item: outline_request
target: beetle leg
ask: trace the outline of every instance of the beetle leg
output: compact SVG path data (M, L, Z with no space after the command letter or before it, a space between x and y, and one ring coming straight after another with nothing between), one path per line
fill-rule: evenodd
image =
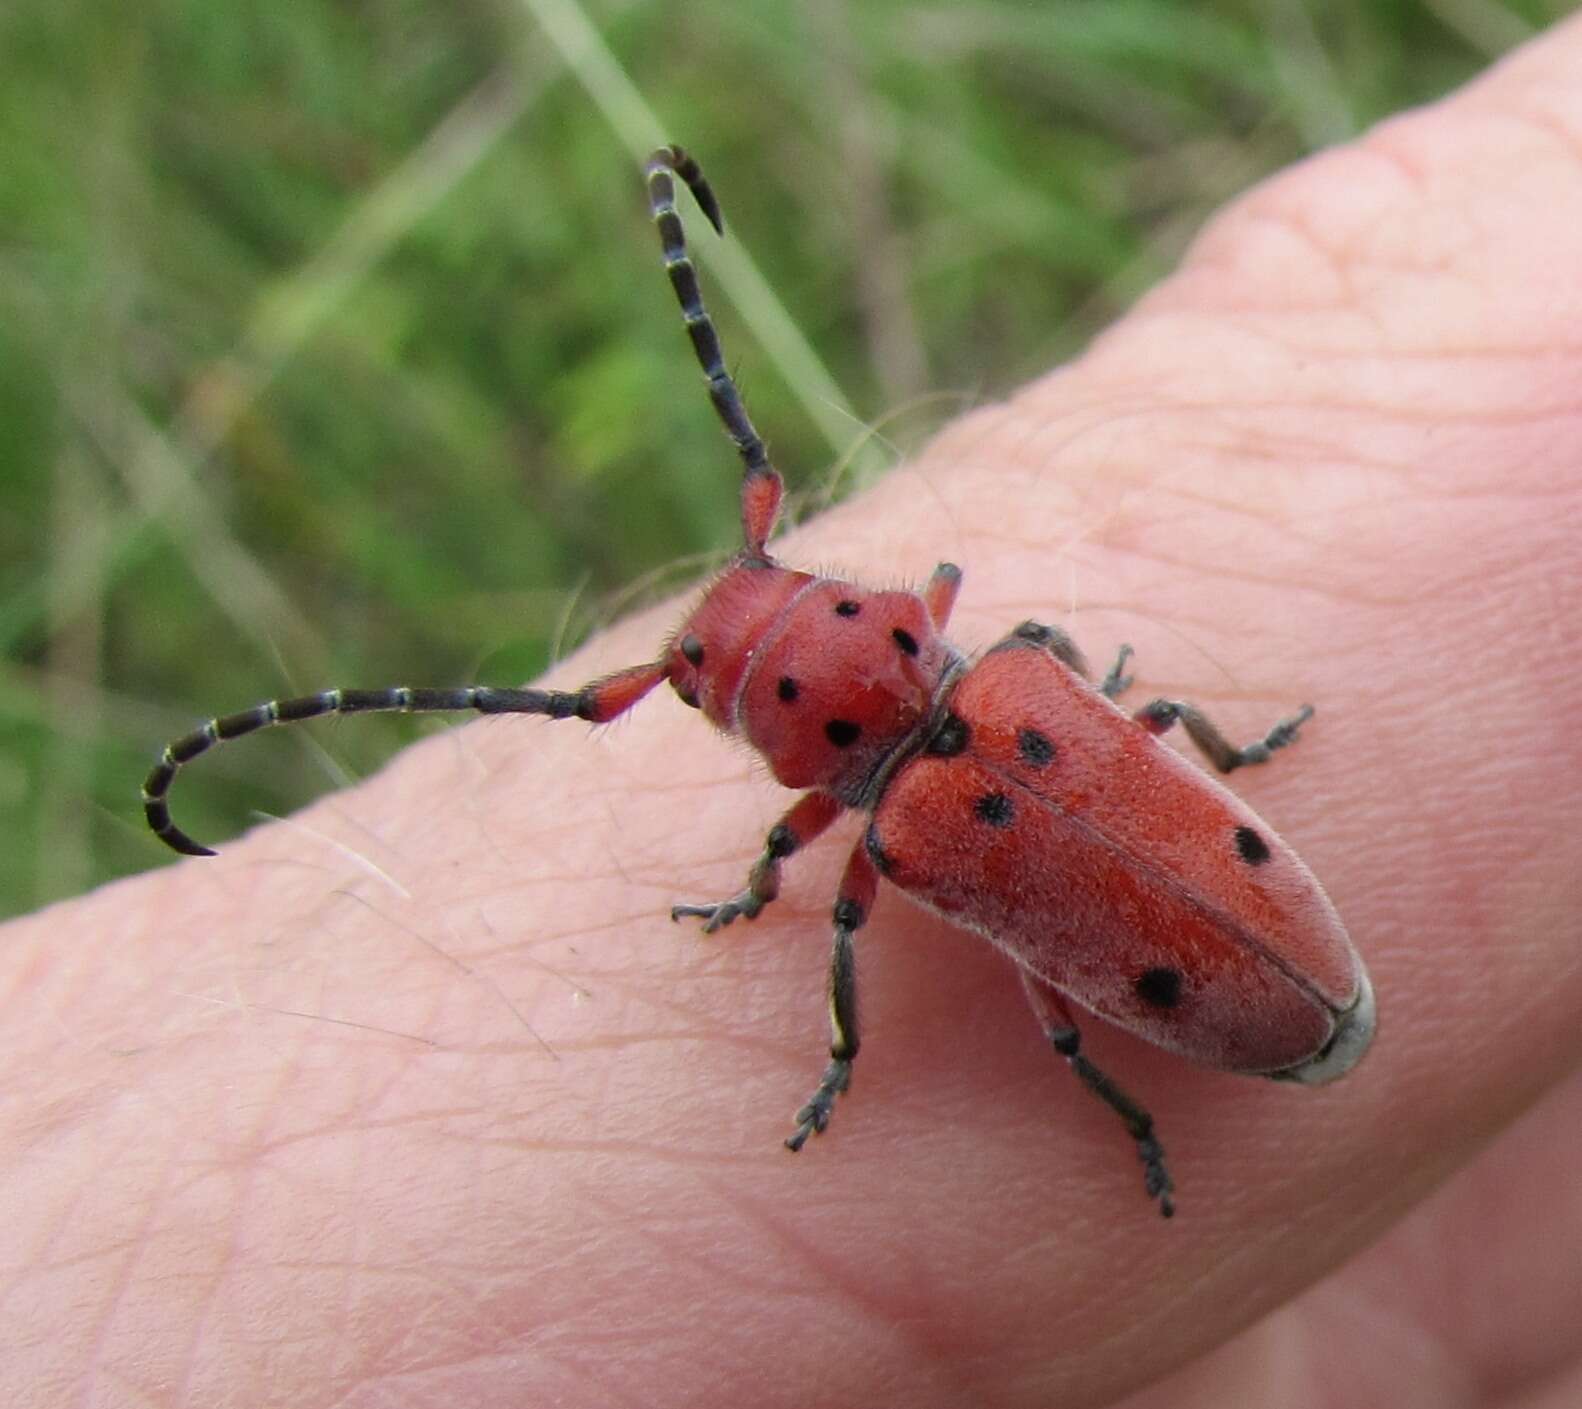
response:
M763 852L750 871L746 887L736 895L722 902L699 904L680 904L672 907L671 918L676 922L684 916L702 918L704 933L712 933L741 917L753 919L778 895L782 861L820 835L843 810L843 805L831 795L815 791L805 795L769 830Z
M1134 653L1130 644L1123 644L1119 649L1116 661L1104 678L1099 687L1102 694L1113 701L1130 688L1133 683L1133 677L1123 673L1127 663Z
M1111 1108L1120 1118L1135 1142L1144 1168L1145 1189L1150 1198L1158 1200L1162 1216L1174 1216L1173 1185L1165 1163L1164 1152L1156 1136L1152 1116L1080 1052L1080 1036L1067 1003L1057 991L1027 970L1019 969L1024 991L1054 1050L1066 1059L1074 1074L1088 1090Z
M1021 642L1041 647L1056 659L1085 678L1088 674L1087 661L1070 635L1059 628L1030 620L1019 624L999 646L1014 645Z
M855 962L853 935L864 924L876 894L878 874L861 841L851 853L834 908L834 936L827 991L832 1034L829 1063L816 1090L796 1116L797 1128L784 1144L793 1152L800 1150L810 1134L822 1134L827 1127L834 1101L849 1085L852 1064L859 1049Z
M1264 737L1241 748L1233 746L1215 725L1194 704L1157 698L1135 713L1133 718L1152 734L1161 735L1179 721L1198 748L1221 773L1228 773L1242 766L1267 762L1274 751L1288 745L1296 740L1300 726L1313 716L1313 705L1304 705L1293 715L1278 722Z

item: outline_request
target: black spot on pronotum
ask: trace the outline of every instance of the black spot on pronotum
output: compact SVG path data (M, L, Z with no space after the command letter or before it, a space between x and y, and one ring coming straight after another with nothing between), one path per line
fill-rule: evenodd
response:
M919 652L919 646L917 640L911 634L901 627L897 627L892 630L892 637L901 651L909 656L916 656Z
M837 603L834 609L836 614L842 617L849 618L857 616L861 610L861 604L855 600L843 599Z
M894 858L884 850L875 823L870 822L864 833L863 841L867 855L881 875L890 875L894 867Z
M831 744L838 748L846 748L856 742L862 731L860 725L850 721L839 719L831 719L824 727L825 734Z
M799 696L799 687L795 679L789 676L782 676L778 682L777 689L778 698L782 701L788 703L794 702Z
M1234 837L1236 849L1243 860L1250 865L1259 865L1270 860L1271 853L1267 843L1258 832L1248 826L1240 826L1235 829Z
M1055 757L1055 745L1049 737L1036 729L1024 728L1018 734L1018 751L1023 760L1033 767L1038 768L1046 767Z
M965 750L970 739L970 729L966 722L954 713L949 713L926 744L926 752L938 756L950 757L959 754Z
M1181 972L1169 968L1157 967L1147 970L1134 981L1134 990L1142 1001L1151 1007L1168 1010L1176 1007L1180 1000L1182 981Z
M993 827L1002 828L1009 826L1014 819L1014 805L1009 797L1002 793L989 793L978 798L974 804L974 813L981 820Z
M679 646L680 653L693 667L698 668L702 666L704 659L704 648L702 643L695 634L689 633L681 639Z

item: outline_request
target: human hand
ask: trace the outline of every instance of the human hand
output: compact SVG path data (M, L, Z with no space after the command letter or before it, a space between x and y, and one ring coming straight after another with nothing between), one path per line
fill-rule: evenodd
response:
M1201 1072L1090 1023L1092 1051L1154 1111L1178 1185L1179 1217L1163 1225L1141 1194L1129 1142L1045 1049L1006 963L987 946L886 894L860 938L867 1044L829 1133L792 1159L778 1144L823 1060L827 912L849 827L789 863L782 899L759 919L706 939L667 920L670 903L735 889L785 798L663 696L591 741L579 725L496 719L426 742L366 785L188 863L18 922L7 938L9 1379L11 1403L932 1404L1226 1404L1565 1402L1576 1386L1582 1194L1572 1177L1582 1119L1577 793L1582 744L1567 707L1582 684L1582 349L1582 25L1571 22L1455 97L1264 185L1216 220L1178 273L1074 365L956 424L914 465L776 547L787 561L919 578L941 557L967 569L951 636L976 647L1027 615L1061 621L1097 659L1131 640L1143 691L1195 697L1236 733L1310 697L1319 710L1297 747L1234 783L1324 879L1375 977L1381 1034L1355 1074L1318 1092ZM674 608L621 624L554 673L560 686L654 655Z

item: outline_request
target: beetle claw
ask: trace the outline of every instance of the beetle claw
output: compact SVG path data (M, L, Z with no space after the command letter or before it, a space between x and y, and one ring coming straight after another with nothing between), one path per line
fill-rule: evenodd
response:
M852 1062L849 1058L833 1058L829 1064L818 1087L809 1101L797 1114L797 1128L785 1142L786 1147L793 1152L799 1151L810 1135L823 1133L827 1129L835 1099L849 1087Z
M1172 1218L1175 1211L1173 1196L1174 1186L1164 1162L1163 1150L1156 1139L1150 1135L1138 1141L1139 1154L1144 1165L1145 1189L1150 1198L1157 1200L1162 1218Z
M721 902L704 904L681 904L671 907L671 917L674 923L684 917L698 917L704 920L703 933L711 934L730 924L739 917L753 920L762 909L762 902L749 891L744 891L729 899Z

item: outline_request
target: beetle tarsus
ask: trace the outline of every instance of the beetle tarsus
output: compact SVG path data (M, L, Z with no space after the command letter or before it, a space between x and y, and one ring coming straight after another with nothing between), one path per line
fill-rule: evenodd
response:
M793 1152L799 1152L810 1135L823 1133L827 1128L834 1103L849 1087L852 1063L849 1058L834 1058L829 1063L818 1087L809 1101L797 1114L797 1128L785 1142L785 1147Z
M671 916L674 923L684 917L698 917L705 921L702 927L703 933L713 933L730 924L739 917L752 920L761 912L764 902L749 890L744 890L728 900L706 904L679 904L672 907Z
M1145 1190L1148 1196L1158 1202L1161 1216L1168 1219L1174 1216L1175 1208L1173 1197L1174 1187L1164 1163L1164 1153L1157 1140L1151 1136L1138 1142L1139 1153L1144 1165Z
M1129 689L1134 682L1134 677L1124 673L1126 664L1134 654L1134 649L1128 644L1122 644L1119 649L1116 660L1100 685L1100 691L1107 698L1114 700Z

